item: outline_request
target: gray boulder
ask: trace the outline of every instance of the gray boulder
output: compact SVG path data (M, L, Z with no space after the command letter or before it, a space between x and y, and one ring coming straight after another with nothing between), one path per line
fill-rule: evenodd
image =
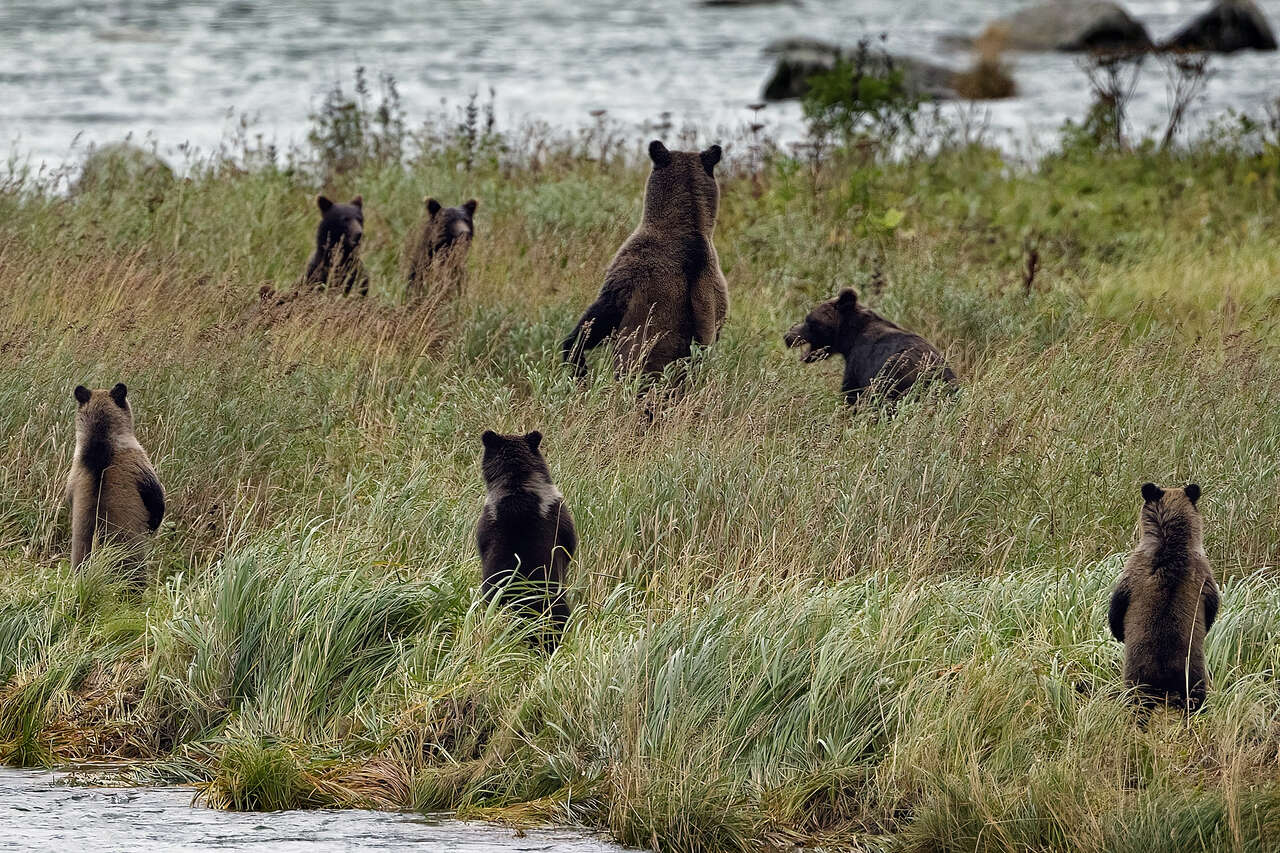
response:
M1133 18L1118 4L1104 0L1056 0L1025 8L1009 16L995 21L987 27L980 40L1009 50L1026 51L1055 51L1078 52L1097 50L1119 51L1123 50L1144 51L1152 49L1153 44L1145 27Z
M120 142L91 148L82 166L79 177L70 188L73 194L100 190L112 193L142 184L158 186L173 183L174 173L170 166L154 152L126 142Z
M765 100L778 101L803 97L808 91L808 77L831 70L841 58L852 61L857 53L857 49L847 49L817 40L804 38L790 38L773 42L765 48L765 53L776 57L775 66L764 87L763 96ZM866 59L866 71L870 74L881 75L887 73L890 67L903 72L904 83L909 91L918 96L936 100L949 100L958 97L953 85L955 73L953 69L909 57L891 57L873 50L868 52Z
M1230 53L1245 49L1268 51L1277 51L1277 41L1271 26L1262 12L1252 0L1223 0L1198 17L1168 40L1162 47L1172 50L1191 50Z

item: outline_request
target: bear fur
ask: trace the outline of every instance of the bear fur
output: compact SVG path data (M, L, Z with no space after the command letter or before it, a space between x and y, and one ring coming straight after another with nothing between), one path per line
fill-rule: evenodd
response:
M543 646L554 646L571 612L563 588L566 571L578 544L573 518L558 488L553 484L546 461L540 451L541 434L535 431L522 435L502 435L486 430L482 435L483 451L482 468L487 494L475 534L482 563L482 592L487 598L505 597L532 613L550 618L554 636L543 635ZM512 583L526 587L519 589L506 590Z
M66 497L71 509L72 545L71 565L74 570L90 555L96 536L130 548L138 546L157 530L165 513L165 494L150 460L135 436L132 414L125 384L119 383L110 390L91 390L79 385L73 391L77 402L75 451L66 489Z
M1140 513L1140 540L1127 560L1110 602L1108 618L1111 632L1124 646L1124 675L1126 686L1135 690L1139 701L1148 707L1162 701L1193 711L1202 706L1209 683L1203 648L1205 636L1215 620L1219 606L1219 593L1203 548L1203 525L1197 505L1201 490L1195 483L1180 489L1164 489L1150 482L1142 486L1143 506Z
M410 301L421 298L430 282L437 281L451 288L460 296L462 288L464 263L475 234L474 215L478 207L478 201L472 198L461 206L445 208L435 198L426 198L424 202L428 216L411 251L406 295Z
M855 403L862 394L873 387L891 401L904 395L919 381L939 381L954 385L957 378L938 351L922 337L906 330L859 304L856 293L851 289L843 289L837 297L819 304L801 321L784 334L786 347L805 347L802 362L809 363L823 359L832 353L838 353L846 361L841 391L849 404Z
M700 152L669 151L656 139L648 148L653 167L646 186L642 222L620 248L607 268L601 292L561 345L562 356L581 376L585 371L585 354L611 336L616 339L617 370L622 374L636 369L647 375L660 374L670 363L690 356L692 341L707 347L716 341L728 312L728 291L713 242L719 195L714 169L723 154L718 144Z
M309 261L305 275L305 283L320 289L342 287L344 295L349 295L355 288L362 297L368 294L369 277L359 256L359 248L364 232L363 226L364 220L362 196L356 196L349 204L336 203L321 194L315 199L322 216L315 237L315 249Z

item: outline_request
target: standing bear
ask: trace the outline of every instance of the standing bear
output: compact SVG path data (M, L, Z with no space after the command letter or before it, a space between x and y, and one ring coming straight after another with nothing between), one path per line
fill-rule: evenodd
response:
M501 597L538 616L550 618L553 634L542 633L544 647L554 647L571 613L563 588L566 570L578 544L573 519L559 489L553 484L546 461L540 451L541 433L536 431L521 435L502 435L486 430L481 437L483 446L482 470L487 494L475 535L482 562L482 592L487 598Z
M607 268L601 292L560 347L564 361L572 364L579 376L585 372L585 353L612 336L617 341L616 364L619 374L637 370L647 375L660 374L670 363L690 356L692 341L707 347L716 341L728 311L728 290L713 242L719 195L714 169L723 154L718 144L700 152L670 151L656 139L648 147L653 166L646 187L641 223L620 248Z
M1164 489L1150 482L1142 486L1139 543L1126 562L1110 602L1108 618L1111 633L1124 644L1124 675L1126 686L1136 691L1139 702L1147 706L1166 701L1193 712L1203 704L1209 681L1203 651L1204 640L1218 613L1219 595L1203 546L1203 526L1197 503L1202 491L1196 483L1181 489Z
M74 570L90 555L96 537L129 547L138 547L158 529L165 512L165 494L147 454L135 437L132 413L124 383L118 383L110 390L91 390L79 385L73 391L77 403L75 451L66 489L66 498L71 510L72 546L71 565Z
M368 294L369 277L359 256L359 248L364 232L363 200L361 196L356 196L347 204L336 203L321 194L315 199L322 216L317 228L314 251L307 265L304 282L319 289L342 287L344 295L349 295L354 287L362 297Z
M873 389L892 402L905 394L918 382L935 380L954 385L956 377L939 352L921 336L905 330L871 310L860 305L853 289L843 289L836 298L819 304L804 319L785 333L784 342L788 348L805 346L802 362L809 363L824 359L833 351L845 359L845 370L841 389L847 403L854 404L863 393Z
M428 215L427 220L420 229L415 244L411 247L406 295L411 302L422 297L431 283L436 282L452 288L457 295L461 295L463 280L463 268L474 234L474 215L478 207L478 201L472 198L461 206L445 208L435 198L426 198L424 202Z

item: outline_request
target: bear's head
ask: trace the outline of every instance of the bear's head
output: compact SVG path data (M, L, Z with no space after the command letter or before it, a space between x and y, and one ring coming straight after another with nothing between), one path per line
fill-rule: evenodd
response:
M424 201L429 217L428 233L432 242L430 248L433 254L447 250L455 246L466 247L475 235L474 215L478 207L478 202L475 198L469 200L461 206L444 208L436 199L428 197Z
M321 213L321 220L317 232L317 247L326 252L340 250L344 257L351 254L358 248L363 236L363 225L364 221L362 196L356 196L348 204L336 203L321 194L315 201Z
M133 421L131 409L127 397L127 386L123 383L118 383L109 390L101 389L91 390L81 385L75 387L73 395L77 403L76 430L78 438L94 435L99 436L133 435Z
M549 469L539 449L542 436L537 430L528 433L507 435L485 430L481 437L483 448L482 471L487 485L505 484L511 487L516 487L532 480L541 478L550 479Z
M721 158L722 150L718 144L700 152L669 151L661 141L655 140L649 144L649 155L654 167L647 181L644 204L644 221L674 230L692 230L709 235L714 228L718 207L719 190L714 174L714 168Z
M1202 522L1198 507L1201 490L1199 484L1191 483L1182 488L1163 488L1153 483L1145 483L1141 489L1143 504L1141 515L1141 529L1144 536L1152 536L1164 541L1176 539L1194 546L1200 542L1202 537Z
M847 348L847 337L858 320L860 311L855 291L846 288L835 298L821 303L812 309L804 320L790 328L784 335L784 344L790 348L804 346L802 361L808 363L826 358L833 352L844 353Z

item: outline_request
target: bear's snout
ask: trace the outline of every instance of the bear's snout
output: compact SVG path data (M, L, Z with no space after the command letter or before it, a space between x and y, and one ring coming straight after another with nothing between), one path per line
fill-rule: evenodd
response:
M801 334L801 326L795 326L788 330L783 337L785 345L789 348L794 348L804 343L804 339Z
M470 240L473 235L471 226L466 222L460 219L455 221L451 224L448 236L450 241L461 240Z

